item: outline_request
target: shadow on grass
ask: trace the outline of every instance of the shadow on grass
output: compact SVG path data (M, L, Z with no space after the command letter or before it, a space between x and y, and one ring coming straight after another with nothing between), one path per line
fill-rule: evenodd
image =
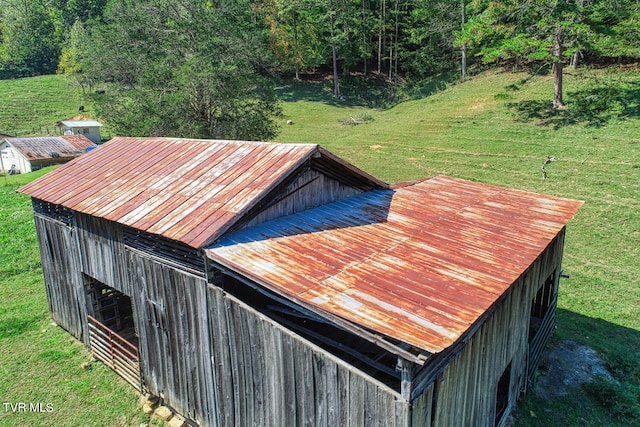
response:
M551 101L535 100L530 100L508 103L508 107L513 110L518 121L538 120L541 125L548 126L558 129L562 127L581 123L591 127L602 127L615 120L621 120L640 117L640 81L630 83L612 83L605 85L599 85L567 93L567 108L553 110Z
M640 425L640 353L636 350L640 344L640 331L611 323L601 319L588 317L563 309L557 309L557 328L550 345L546 350L533 387L529 387L525 398L518 402L517 409L514 415L514 426L583 425ZM558 360L558 353L552 357L551 348L572 341L596 350L603 365L616 381L612 381L592 372L588 365L584 365L582 359L572 360ZM541 376L550 375L549 365L566 366L566 373L555 373L558 377L546 382L548 389L536 389ZM591 376L591 381L580 385L574 382L576 376ZM588 359L589 364L596 361Z
M333 78L329 75L313 75L304 77L301 81L293 81L282 83L275 90L278 98L286 102L305 101L321 102L336 107L362 107L383 109L390 108L404 101L424 98L443 90L460 79L457 72L444 73L415 83L396 83L383 76L375 74L367 76L359 75L341 76L339 81L341 93L341 99L336 99L333 95Z

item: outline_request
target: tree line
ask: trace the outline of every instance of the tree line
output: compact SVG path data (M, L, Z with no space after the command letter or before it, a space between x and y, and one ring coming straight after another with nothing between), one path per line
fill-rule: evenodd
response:
M272 76L293 75L320 69L333 75L335 97L340 97L340 77L356 73L395 81L420 79L457 68L463 76L471 64L537 64L553 68L556 79L555 107L562 107L562 67L597 61L635 60L640 56L640 2L633 0L232 0L0 0L0 78L10 78L60 72L75 78L86 90L108 83L112 89L97 101L102 114L118 129L125 128L128 134L162 134L263 139L274 136L273 117L279 113L268 79Z

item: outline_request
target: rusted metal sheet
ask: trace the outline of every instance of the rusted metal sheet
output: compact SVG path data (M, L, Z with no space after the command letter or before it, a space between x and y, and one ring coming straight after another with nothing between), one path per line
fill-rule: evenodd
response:
M314 209L278 219L227 235L205 251L209 258L296 302L333 314L380 334L405 342L431 353L438 352L451 345L508 289L537 258L578 210L582 202L558 198L438 176L428 180L399 188L372 191Z
M60 137L76 149L80 150L84 153L88 148L97 146L93 142L86 137L82 135L66 135Z
M46 137L8 137L4 139L10 144L27 159L30 161L47 159L59 157L60 158L73 158L85 152L88 147L96 145L84 136L48 136Z
M193 247L201 247L223 231L289 174L319 151L315 144L280 144L238 141L215 141L160 138L130 138L118 137L70 163L23 187L19 191L39 199L87 214L118 222L145 231L185 243Z

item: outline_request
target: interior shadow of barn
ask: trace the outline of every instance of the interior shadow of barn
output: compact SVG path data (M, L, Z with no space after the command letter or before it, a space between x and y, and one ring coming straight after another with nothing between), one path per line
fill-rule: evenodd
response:
M138 346L138 339L135 330L133 319L133 311L130 297L121 292L85 275L85 283L87 294L87 307L88 311L93 318L112 331L136 347Z

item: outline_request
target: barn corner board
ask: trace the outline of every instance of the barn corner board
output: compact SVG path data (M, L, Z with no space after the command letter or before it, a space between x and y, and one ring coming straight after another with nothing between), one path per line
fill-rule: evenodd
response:
M32 197L49 306L53 319L137 388L155 394L188 419L201 425L319 425L372 426L501 425L531 379L553 330L566 225L583 202L520 191L442 176L392 187L314 144L280 144L259 142L119 137L18 190Z

